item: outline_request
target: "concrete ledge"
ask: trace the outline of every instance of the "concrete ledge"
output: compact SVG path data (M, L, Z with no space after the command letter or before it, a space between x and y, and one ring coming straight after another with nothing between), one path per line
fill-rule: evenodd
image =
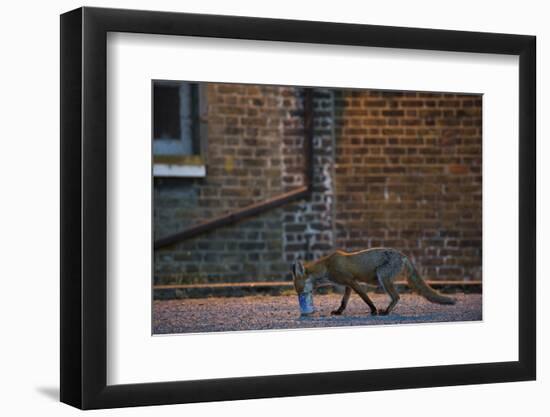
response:
M153 286L153 295L155 300L162 300L192 298L219 297L234 297L252 295L280 295L294 292L294 288L292 282L288 281L263 281L261 282L246 282L224 283L198 284L164 285L157 285ZM427 280L426 282L433 288L445 293L461 292L466 293L482 293L482 281L448 281ZM343 288L330 284L322 284L317 287L316 292L323 293L342 292ZM412 291L405 281L399 281L395 283L398 291L403 293ZM382 290L370 285L364 285L365 289L369 291L382 292Z

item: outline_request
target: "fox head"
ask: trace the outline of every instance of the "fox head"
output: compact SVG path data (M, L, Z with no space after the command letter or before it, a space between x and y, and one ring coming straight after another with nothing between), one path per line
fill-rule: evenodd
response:
M309 279L309 273L304 265L301 260L296 260L292 266L292 271L294 286L297 293L301 294L305 292L311 292L313 289L313 285Z
M311 274L301 261L297 260L292 266L292 271L294 286L298 296L301 316L308 316L316 311L313 303L313 299L312 295L313 291L313 282Z

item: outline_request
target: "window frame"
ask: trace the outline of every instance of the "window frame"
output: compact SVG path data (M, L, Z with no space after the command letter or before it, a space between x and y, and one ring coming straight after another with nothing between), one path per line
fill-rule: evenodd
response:
M200 178L206 176L207 134L208 109L207 96L208 83L195 82L183 80L172 80L152 79L151 84L151 148L153 163L153 177L181 177ZM182 148L179 152L177 148L184 139L182 130L180 139L166 139L170 143L156 144L154 129L154 89L156 85L180 86L184 83L188 83L191 87L192 115L193 123L191 127L192 154L184 153ZM183 116L180 109L180 123Z

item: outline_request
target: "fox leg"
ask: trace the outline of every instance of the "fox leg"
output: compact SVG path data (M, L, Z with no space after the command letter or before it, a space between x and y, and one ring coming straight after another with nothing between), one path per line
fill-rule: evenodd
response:
M363 301L369 306L372 315L376 315L378 314L378 310L377 309L367 294L356 281L352 281L347 284L363 299Z
M384 290L388 293L391 298L391 302L386 309L380 312L381 315L388 315L393 309L400 299L400 297L393 283L393 277L381 277L377 272L377 276Z
M351 293L351 288L348 286L345 287L345 292L342 299L341 303L338 309L331 312L331 315L341 315L344 310L346 309Z

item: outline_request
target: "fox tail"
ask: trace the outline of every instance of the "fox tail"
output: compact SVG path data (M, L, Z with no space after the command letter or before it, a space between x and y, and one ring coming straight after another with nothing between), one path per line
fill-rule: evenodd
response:
M441 294L433 289L421 278L416 269L409 259L404 255L403 260L407 268L407 280L412 289L416 290L417 292L431 302L441 304L455 304L456 300L450 297L445 296Z

